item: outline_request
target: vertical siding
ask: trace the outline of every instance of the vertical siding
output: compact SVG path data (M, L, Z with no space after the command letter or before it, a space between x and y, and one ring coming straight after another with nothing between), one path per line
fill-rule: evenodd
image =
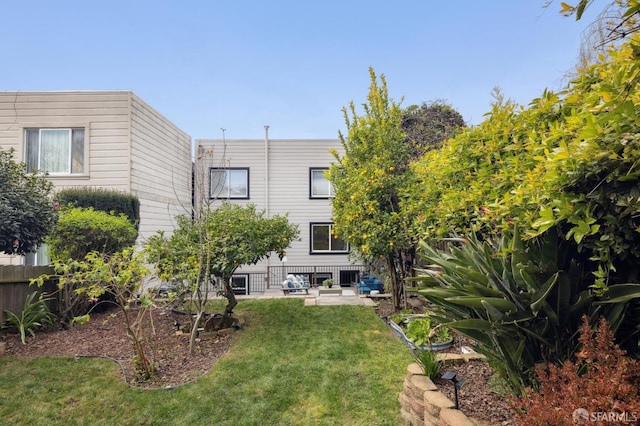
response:
M172 231L174 226L174 217L178 214L191 214L191 138L135 95L131 97L131 192L140 199L140 239L144 240L159 230Z

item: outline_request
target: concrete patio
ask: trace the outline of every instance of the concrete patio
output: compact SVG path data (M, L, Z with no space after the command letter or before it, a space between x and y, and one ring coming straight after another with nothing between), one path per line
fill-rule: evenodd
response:
M375 306L377 305L376 301L363 295L358 295L353 287L340 287L329 289L335 291L328 292L322 287L309 289L309 294L293 293L287 295L283 294L282 288L277 288L271 288L262 293L251 295L241 296L237 296L238 300L245 299L278 298L303 298L305 306L322 305L350 305ZM340 295L337 291L341 290Z

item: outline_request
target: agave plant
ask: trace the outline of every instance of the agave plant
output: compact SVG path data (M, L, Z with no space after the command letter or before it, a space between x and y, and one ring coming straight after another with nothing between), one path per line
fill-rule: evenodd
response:
M613 328L622 323L627 305L632 299L640 297L640 284L625 284L611 285L605 294L597 297L589 286L593 281L590 271L583 269L579 255L565 251L552 229L535 240L524 242L517 233L492 241L480 241L473 236L459 247L451 247L449 252L437 250L424 243L420 245L421 257L431 266L421 271L417 279L421 285L419 292L437 306L433 318L473 340L478 351L486 356L492 366L511 388L514 393L521 394L526 386L535 386L534 366L541 362L563 362L575 352L578 344L578 332L582 316L586 314L594 325L600 315L605 316Z

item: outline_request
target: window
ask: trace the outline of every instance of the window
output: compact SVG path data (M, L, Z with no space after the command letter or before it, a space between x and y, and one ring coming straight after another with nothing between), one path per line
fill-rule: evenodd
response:
M210 198L249 199L249 168L212 168L210 171Z
M333 224L329 223L311 223L311 254L320 254L324 253L329 254L341 254L348 253L349 249L347 242L346 242L332 233Z
M29 172L35 169L48 172L53 175L72 174L82 174L85 170L84 164L85 156L85 128L36 128L25 130L27 171Z
M310 198L330 198L335 196L333 187L329 181L325 176L326 168L310 168Z
M240 274L238 275L233 275L231 279L231 286L233 291L235 295L249 295L249 274Z

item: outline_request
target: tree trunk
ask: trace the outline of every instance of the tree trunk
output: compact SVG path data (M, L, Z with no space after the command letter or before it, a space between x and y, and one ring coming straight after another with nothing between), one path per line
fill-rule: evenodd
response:
M404 287L394 257L391 253L387 258L387 266L391 279L391 283L392 297L393 305L395 310L400 310L404 292Z
M229 318L232 314L234 309L237 304L237 300L231 286L230 279L224 279L225 291L225 297L227 298L228 302L225 308L222 319L220 325L228 323Z
M195 350L196 338L197 340L198 334L198 328L201 320L204 314L204 309L199 309L196 315L195 321L192 325L191 333L190 335L189 350L191 354L193 354Z

